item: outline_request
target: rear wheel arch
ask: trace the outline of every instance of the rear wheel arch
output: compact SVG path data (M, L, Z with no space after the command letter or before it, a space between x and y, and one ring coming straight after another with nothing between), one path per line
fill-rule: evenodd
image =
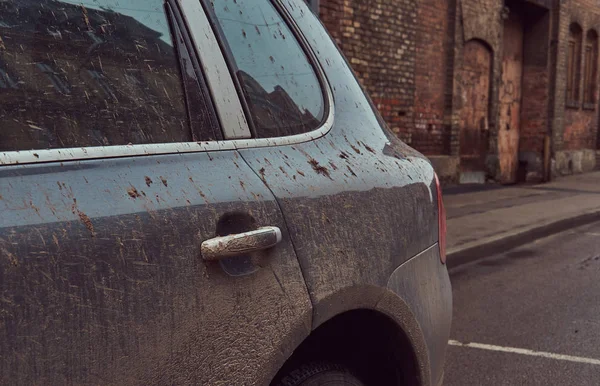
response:
M402 299L385 288L371 286L360 290L361 296L354 292L359 288L347 289L320 302L315 306L312 333L299 345L274 378L272 384L276 384L283 376L306 364L318 362L339 364L349 368L369 385L390 384L430 385L429 358L421 330L413 314ZM352 299L356 299L361 304L355 305Z

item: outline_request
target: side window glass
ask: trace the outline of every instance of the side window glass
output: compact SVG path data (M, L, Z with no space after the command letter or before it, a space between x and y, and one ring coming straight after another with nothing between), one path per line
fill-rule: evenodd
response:
M60 73L56 70L49 64L39 62L41 63L36 63L36 67L41 73L45 74L50 83L49 87L53 87L58 92L62 94L70 94L70 88L67 84L67 82L64 75Z
M193 135L186 107L182 76L169 18L163 0L41 0L37 1L0 2L0 43L0 98L4 98L0 106L0 151L176 142L212 139L214 126L204 139Z
M307 56L282 17L269 0L211 0L218 25L230 51L236 66L236 72L252 117L257 138L285 136L304 133L318 128L324 117L325 107L323 92L314 70Z

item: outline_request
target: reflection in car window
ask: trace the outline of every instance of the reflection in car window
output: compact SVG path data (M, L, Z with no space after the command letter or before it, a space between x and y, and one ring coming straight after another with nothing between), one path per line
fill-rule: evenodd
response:
M5 70L0 68L0 88L11 88L15 89L19 87L17 84L12 78Z
M70 90L65 81L63 76L51 67L53 66L46 63L36 63L37 68L43 73L45 74L50 81L53 87L59 92L63 94L69 94Z
M281 16L268 0L212 0L213 8L223 34L237 66L237 75L246 98L258 137L276 137L303 133L317 128L324 117L324 98L318 79L306 55Z
M0 151L191 141L193 139L187 116L181 76L163 0L16 0L0 2L0 126Z

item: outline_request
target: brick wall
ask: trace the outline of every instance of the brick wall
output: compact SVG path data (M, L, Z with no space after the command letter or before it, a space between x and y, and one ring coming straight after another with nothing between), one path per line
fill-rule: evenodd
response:
M562 108L562 127L555 133L555 137L561 137L556 150L594 149L596 145L596 140L598 128L598 93L596 88L596 103L592 106L584 106L583 99L584 77L580 75L579 84L579 95L578 102L574 105L566 106L565 100L566 96L566 65L561 68L557 68L558 76L565 79L561 84L557 85L556 89L558 105ZM566 63L567 57L567 51L570 23L576 22L583 30L583 43L584 47L587 32L592 29L600 33L600 4L593 0L572 0L565 4L563 12L565 19L561 24L559 42L561 56L560 61ZM581 51L579 74L584 72L584 50ZM598 78L595 83L598 84Z
M391 129L401 138L410 144L414 126L415 73L417 9L417 3L412 0L321 0L320 5L321 19L337 42L372 99Z
M457 118L460 112L456 111L456 99L455 78L460 68L463 43L472 39L478 39L487 43L496 54L501 46L501 18L502 2L495 0L379 0L320 0L320 15L323 22L342 50L391 129L402 139L426 155L458 155L460 129ZM495 129L500 62L499 55L493 55L489 126L491 131ZM492 137L490 149L495 153L496 142Z
M388 124L399 137L426 155L448 155L456 158L461 152L461 115L464 108L461 80L465 44L471 40L481 41L490 48L492 60L490 75L488 138L486 169L492 177L498 173L498 124L502 63L504 19L511 10L524 14L524 48L519 156L531 164L541 179L544 139L551 134L552 153L596 147L598 127L598 101L592 106L565 107L568 38L570 22L578 21L585 35L591 27L600 33L600 4L595 0L332 0L320 0L320 14L323 22L338 43ZM580 76L580 90L583 90L583 76ZM580 65L583 74L583 52Z
M319 16L324 25L326 26L328 31L343 51L343 43L341 38L342 28L342 20L344 13L344 6L345 0L321 0L319 7Z
M519 148L519 152L533 152L542 158L544 146L544 139L548 132L548 106L550 94L549 81L549 55L550 21L551 15L549 11L535 10L524 8L524 48L522 86L521 122Z
M596 116L597 115L595 111L576 109L567 108L564 115L564 120L565 124L563 136L563 150L574 150L595 148L595 132L594 128L597 124Z
M418 4L415 80L414 119L414 128L411 145L426 155L435 154L450 155L450 125L445 124L447 90L452 85L447 72L449 58L448 52L452 41L449 35L449 1L431 0L421 0Z
M544 139L546 135L548 122L547 117L548 95L549 91L548 86L548 69L535 66L525 65L523 69L522 99L521 121L519 147L519 152L535 152L541 156L544 148Z

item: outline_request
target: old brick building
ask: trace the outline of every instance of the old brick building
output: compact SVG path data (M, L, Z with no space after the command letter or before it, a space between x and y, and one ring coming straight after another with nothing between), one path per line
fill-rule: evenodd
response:
M598 138L598 34L600 30L600 3L590 0L312 0L311 5L318 8L321 19L340 46L392 130L403 140L430 157L439 174L447 181L482 181L486 178L506 183L543 180L552 175L570 174L594 169L596 164L596 150L600 144Z

